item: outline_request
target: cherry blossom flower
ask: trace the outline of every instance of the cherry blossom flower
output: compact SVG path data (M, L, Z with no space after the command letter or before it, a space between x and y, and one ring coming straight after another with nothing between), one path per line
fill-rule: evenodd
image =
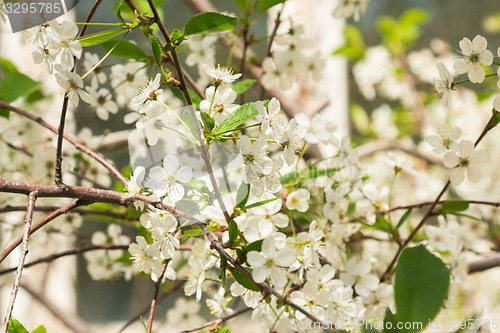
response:
M227 118L230 114L236 110L240 106L237 104L233 104L237 96L236 92L232 88L228 86L221 86L217 87L217 91L215 86L211 86L206 89L205 94L206 98L200 102L200 110L208 113L212 116L216 124L219 124Z
M310 193L307 189L299 189L288 194L286 201L286 205L287 209L292 210L296 210L300 212L305 212L309 209L309 205Z
M134 171L127 185L127 190L126 197L132 197L141 194L143 187L143 183L145 178L146 172L145 168L142 166L137 166ZM145 202L138 200L133 201L134 207L138 210L144 210L145 206Z
M158 100L161 95L163 91L160 87L161 74L159 73L155 76L154 80L150 80L147 85L143 86L139 89L139 94L131 100L131 106L138 109L139 113L144 113L150 109L159 108L163 107Z
M100 84L104 84L107 80L107 76L106 74L100 66L94 67L94 66L98 64L101 59L99 58L98 54L95 53L85 52L83 56L83 66L85 71L88 72L93 68L95 68L93 70L89 76L92 80L96 80ZM121 75L123 75L122 72Z
M159 197L163 197L167 194L171 201L176 202L182 199L185 191L183 186L179 183L185 183L192 179L193 174L191 166L180 166L178 158L176 156L168 155L163 159L163 163L162 167L158 166L151 168L148 179L146 182L146 186L151 189L152 189L153 193Z
M375 291L379 284L379 279L375 274L370 274L372 270L372 267L369 261L363 260L349 259L346 264L346 272L341 273L340 278L347 286L353 286L354 284L354 289L359 296L365 297L369 296L371 292Z
M128 105L137 94L137 91L140 86L147 84L148 80L148 77L144 68L146 64L139 62L129 61L122 64L117 64L111 67L111 72L110 76L111 80L111 85L117 93L116 100L119 106L123 106Z
M259 113L262 118L261 128L262 132L268 135L272 134L273 136L278 137L283 131L287 123L286 117L282 111L280 103L277 99L273 97L269 102L267 110L262 101L256 101L256 107Z
M272 159L273 166L271 171L267 174L262 173L254 171L253 169L247 168L246 180L251 186L250 190L252 194L258 197L262 196L266 191L273 193L279 190L281 186L279 170L283 167L283 159L279 158Z
M267 156L267 144L265 138L260 138L252 144L252 143L249 137L243 134L237 142L237 145L243 158L245 165L249 168L257 173L268 174L273 170L273 163L271 159Z
M159 258L160 256L160 252L158 248L152 245L149 245L143 236L136 236L136 243L129 244L129 251L133 264L133 268L137 270L153 276L159 276L162 268L162 264Z
M434 85L435 89L440 97L441 104L445 107L449 104L451 97L451 91L453 88L453 76L448 70L444 64L440 63L436 64L439 74L439 78L434 79Z
M292 119L280 135L278 135L278 141L280 145L284 148L283 155L284 160L288 165L292 165L296 159L296 154L301 150L302 144L300 137L298 128L295 119Z
M55 74L57 82L63 89L63 93L68 97L70 105L77 107L79 103L80 98L89 104L93 101L87 92L83 88L83 80L78 74L68 71L56 66L57 73Z
M74 58L80 59L82 52L82 47L80 43L76 38L78 33L78 28L75 22L71 21L64 21L61 23L59 23L55 20L49 22L49 26L50 26L55 34L54 38L56 42L56 48L60 49L59 55L60 63L63 68L67 70L71 70L74 65Z
M340 2L334 10L333 16L337 18L348 18L353 17L354 21L359 21L360 17L366 12L369 2L369 0L341 0Z
M264 240L262 247L262 252L252 251L247 254L247 261L252 266L253 270L252 274L255 282L260 283L264 282L266 279L270 278L272 284L278 289L285 287L287 281L287 277L282 267L288 267L294 263L296 259L295 258L294 251L290 248L286 247L278 251L271 243L275 241L274 237L269 237Z
M210 298L206 300L207 307L210 309L210 313L216 317L219 318L225 314L229 315L235 312L234 310L228 306L232 298L230 297L225 297L225 287L220 287L218 291L213 298Z
M459 43L462 53L465 57L455 61L454 68L458 74L462 74L467 73L469 78L472 83L480 83L484 81L485 75L485 70L481 67L481 63L488 66L492 64L493 60L493 55L491 51L487 50L487 39L480 35L477 35L472 42L467 38L463 38Z
M253 308L255 308L258 306L259 302L262 298L262 296L260 292L253 291L246 288L241 285L237 282L236 281L231 285L230 289L232 296L237 297L241 297L243 300L246 306Z
M118 112L118 108L117 104L113 101L112 97L113 97L109 90L105 88L98 89L97 82L96 80L93 80L92 84L86 88L86 90L89 96L88 104L95 110L97 115L100 119L105 121L109 119L109 114L115 114Z
M208 66L209 65L204 65L203 67L206 73L207 74L213 79L214 83L214 85L218 86L224 83L231 83L235 81L236 79L240 78L242 74L241 73L233 74L233 73L232 69L221 68L220 65L212 67Z
M458 150L459 146L457 141L460 137L462 132L459 127L455 127L451 128L446 124L442 124L436 129L436 134L430 135L426 137L426 141L434 148L433 152L440 154L445 152L449 150L454 152Z
M450 182L455 185L458 185L464 181L466 175L469 180L473 182L478 182L482 176L481 166L487 162L488 156L484 150L476 150L472 141L466 140L462 140L459 144L459 149L457 153L450 151L446 153L443 160L445 167L452 168Z

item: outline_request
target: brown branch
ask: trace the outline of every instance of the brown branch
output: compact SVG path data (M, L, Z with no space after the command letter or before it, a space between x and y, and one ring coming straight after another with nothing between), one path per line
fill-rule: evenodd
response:
M37 197L37 191L31 191L28 196L28 202L26 211L25 222L24 230L22 240L22 248L16 273L15 281L12 290L4 321L4 332L7 333L13 310L16 298L20 286L25 260L28 253L28 244L32 219L33 217L34 209Z
M103 166L123 184L126 185L128 181L111 162L106 161L103 157L83 144L67 134L63 134L64 139L74 146L78 150L82 152L90 157ZM7 109L28 119L35 122L56 134L58 134L58 130L53 126L44 121L43 119L32 114L28 112L0 100L0 107Z
M163 281L162 281L168 265L170 261L171 260L166 260L163 265L161 272L155 285L155 290L151 304L149 315L147 330L147 333L152 333L152 330L154 318L155 313L158 302L158 297L161 286Z
M61 321L61 323L74 333L84 333L89 332L89 328L83 320L75 314L69 313L63 309L58 307L44 296L44 295L25 284L21 284L21 288L22 288L34 299L43 305L53 316Z
M240 310L229 315L212 321L207 322L202 325L192 329L185 330L179 333L189 333L201 330L201 329L209 327L214 327L216 328L223 323L243 314L253 310L252 308L245 308L241 310Z
M468 272L471 273L475 273L484 271L493 268L500 266L500 252L499 254L498 252L494 254L485 258L470 262L468 265Z
M25 264L23 268L27 268L43 263L49 263L63 257L80 254L91 251L102 250L127 250L129 245L98 245L100 246L92 245L94 246L89 246L65 251L55 254L47 256ZM14 271L17 269L14 267L0 270L0 276Z
M84 215L91 215L111 217L124 220L137 220L137 218L128 217L126 213L123 213L105 210L95 209L86 209L76 208L71 210L71 213L79 214ZM0 208L0 214L3 213L22 211L26 210L26 206L6 206ZM58 206L36 206L34 211L41 212L51 212L59 208Z
M63 185L62 172L62 154L63 138L65 125L65 121L68 108L69 100L67 93L66 93L63 100L59 125L57 133L58 137L57 136L56 159L54 180L56 184L60 186ZM89 23L103 0L96 0L84 23ZM78 36L78 37L82 37L87 29L87 25L84 24ZM74 65L71 72L75 71L76 66ZM74 56L72 61L76 62L76 57Z
M29 236L35 232L44 225L51 221L55 218L65 213L71 209L79 205L80 200L75 200L64 206L59 208L47 216L39 222L31 227L29 230ZM24 236L20 236L0 254L0 263L23 241ZM2 192L2 180L0 177L0 192Z

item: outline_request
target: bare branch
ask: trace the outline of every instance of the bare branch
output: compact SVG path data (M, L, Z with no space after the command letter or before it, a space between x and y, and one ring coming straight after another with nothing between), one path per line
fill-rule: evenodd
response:
M26 213L24 230L22 240L22 248L16 273L16 278L12 290L4 321L4 333L8 333L8 328L11 318L17 294L20 286L25 260L28 253L28 244L31 224L33 216L35 204L37 197L37 191L29 192L28 201Z
M66 134L63 135L65 140L72 144L75 148L89 156L97 162L103 166L123 184L127 184L128 181L111 162L106 161L103 157L94 151L72 137ZM44 121L43 119L32 114L28 112L0 100L0 107L7 109L26 118L35 122L56 134L58 133L58 130L53 126Z
M170 260L166 260L163 264L161 272L155 285L155 290L153 298L151 302L151 305L149 315L147 330L147 333L152 333L152 329L153 325L154 317L158 301L158 297L159 293L163 280L163 278Z
M468 266L469 266L468 271L470 273L475 273L484 271L493 268L500 266L500 252L499 254L498 252L493 255L487 257L476 261L470 262Z

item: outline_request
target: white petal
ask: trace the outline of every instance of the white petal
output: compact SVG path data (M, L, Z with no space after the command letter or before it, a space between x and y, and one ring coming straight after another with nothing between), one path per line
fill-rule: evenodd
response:
M268 270L265 266L261 266L256 268L255 268L252 273L253 278L255 282L260 283L264 282L265 280L268 276Z
M467 59L459 59L457 60L456 60L453 66L458 75L459 74L463 74L469 71L470 65L471 67L471 62Z
M172 155L166 155L163 161L164 168L168 175L175 175L177 171L179 168L179 161L177 157Z
M172 184L168 192L168 195L170 199L174 202L176 202L182 199L185 191L183 186L179 184Z
M460 167L452 170L450 180L452 184L457 185L461 184L463 182L465 175L465 169L461 167Z
M468 76L471 82L474 83L480 83L484 81L485 77L485 72L483 68L478 63L474 63L470 65L470 68L468 72Z
M459 45L463 54L468 56L469 55L473 52L473 48L472 43L468 38L463 38L459 43ZM476 37L477 39L477 36Z
M462 140L460 143L460 156L465 159L467 159L471 156L474 151L474 145L472 141L468 140Z
M468 179L472 182L477 182L481 179L482 175L482 173L481 169L477 167L470 166L468 167L467 168L467 175Z
M473 40L472 42L473 52L477 54L479 54L487 49L487 42L486 38L480 35L477 35Z
M460 163L460 159L459 158L454 152L449 151L447 152L446 152L443 158L443 162L445 167L450 168L455 168Z
M256 251L252 251L247 254L247 260L250 265L255 269L264 265L266 260L262 254Z
M486 65L491 65L493 62L493 55L491 51L487 50L486 50L480 54L479 57L479 61Z
M176 179L180 182L184 183L189 181L191 180L193 176L193 172L191 167L189 166L181 166L183 167L179 168L176 174Z

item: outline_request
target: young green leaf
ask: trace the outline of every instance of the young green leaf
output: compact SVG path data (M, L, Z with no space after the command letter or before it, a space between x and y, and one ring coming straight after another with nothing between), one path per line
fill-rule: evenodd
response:
M151 45L153 52L154 57L156 62L161 69L162 67L162 49L158 40L153 34L151 37Z
M245 92L253 86L256 81L257 80L249 79L244 79L246 80L242 80L234 84L231 88L236 92L237 96L238 96Z
M427 250L423 244L416 247L404 249L398 261L395 274L395 289L396 317L398 322L421 323L425 327L438 314L446 299L449 285L450 274L449 270L442 261ZM412 327L401 331L405 333L415 333L421 330Z
M39 326L34 330L30 333L47 333L46 328L42 325Z
M229 242L230 244L234 244L238 236L238 232L239 232L237 223L233 220L231 220L229 224L228 230L229 234Z
M218 13L212 12L204 12L196 15L189 19L185 26L184 31L184 35L186 36L203 33L230 30L235 28L237 22L236 18Z
M442 204L441 209L443 213L448 213L459 212L467 210L469 207L469 202L467 201L449 201Z
M81 37L79 40L82 47L88 47L101 44L119 35L128 31L129 31L129 29L125 27L120 27L122 28L113 29L99 32Z
M15 71L9 71L4 73L2 78L0 81L0 100L4 101L8 103L12 102L22 96L28 96L36 90L40 85L40 83L19 72ZM0 108L0 116L8 118L10 111Z
M143 61L147 60L147 56L141 48L134 44L130 42L123 40L111 40L102 43L102 47L107 53L112 49L111 55L122 58L130 59L134 59L138 61Z
M252 279L241 272L237 269L231 266L228 266L228 268L235 280L244 287L250 290L259 292L260 290L258 286Z
M250 192L250 184L248 184L244 182L242 182L242 183L238 189L236 197L236 207L240 208L240 209L244 207L248 201L249 196Z
M199 236L203 234L203 230L199 228L195 228L197 229L191 229L185 230L181 236L182 237L194 237Z
M256 102L250 102L242 105L231 114L221 123L214 129L214 134L221 134L232 131L238 128L242 124L258 115L258 111L256 107Z
M412 209L410 209L404 213L401 217L397 224L396 229L399 229L402 225L407 219L411 214L412 213Z
M260 11L263 12L272 7L281 3L283 3L287 0L260 0Z
M201 116L202 120L204 127L203 125L204 130L208 133L211 133L215 125L215 121L214 120L208 113L201 111Z
M10 320L8 327L8 333L29 333L25 327L16 319L13 317L11 317Z
M198 137L198 135L196 131L196 127L190 112L188 111L190 110L185 110L182 115L182 119L183 121L186 125L193 136L193 137L197 139Z

